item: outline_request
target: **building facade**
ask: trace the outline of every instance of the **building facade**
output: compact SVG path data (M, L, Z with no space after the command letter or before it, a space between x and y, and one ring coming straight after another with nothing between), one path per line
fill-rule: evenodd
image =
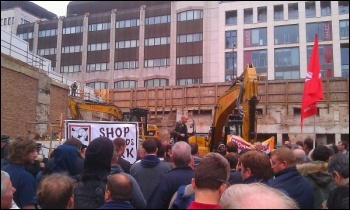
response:
M52 61L53 71L58 72L96 89L104 89L183 85L202 83L225 82L242 73L247 63L254 63L259 74L265 74L269 80L305 78L308 61L314 41L315 32L319 38L321 69L322 77L347 77L349 70L349 6L347 2L339 1L317 1L309 2L301 1L275 2L201 1L197 2L193 1L115 2L103 2L70 2L67 8L67 17L21 25L17 29L18 35L30 42L30 49Z

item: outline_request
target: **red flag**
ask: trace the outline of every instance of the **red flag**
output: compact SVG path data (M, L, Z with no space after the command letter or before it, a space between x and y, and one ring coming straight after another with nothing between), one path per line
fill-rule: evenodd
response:
M318 37L316 33L315 35L315 40L310 59L308 66L308 70L306 76L302 101L301 114L301 129L302 131L303 121L304 119L313 115L317 115L317 103L319 100L323 100L323 92L321 76L320 71L319 50L318 47Z

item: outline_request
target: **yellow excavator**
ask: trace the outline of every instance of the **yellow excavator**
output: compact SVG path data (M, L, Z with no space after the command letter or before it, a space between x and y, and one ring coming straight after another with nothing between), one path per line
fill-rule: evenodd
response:
M148 124L147 118L148 114L148 110L141 108L130 108L130 112L125 112L123 113L121 109L113 104L102 103L88 102L82 101L84 102L79 102L75 100L73 96L68 96L68 106L70 110L71 116L73 120L84 120L79 110L86 110L110 114L114 119L112 119L116 121L133 122L138 122L140 126L140 137L142 140L153 137L158 137L158 132L157 125L152 124Z
M246 141L250 143L255 143L257 138L257 124L256 107L259 100L258 97L258 78L255 69L252 64L247 64L246 68L242 74L242 75L235 79L230 87L218 100L214 108L215 108L214 117L208 136L200 136L194 135L189 138L189 142L194 142L198 143L200 156L204 156L207 152L214 152L218 150L219 145L225 144L228 142L230 135L237 135L242 137Z

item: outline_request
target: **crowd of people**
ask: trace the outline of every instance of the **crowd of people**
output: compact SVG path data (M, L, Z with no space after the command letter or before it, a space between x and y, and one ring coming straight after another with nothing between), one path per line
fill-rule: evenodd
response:
M37 173L32 173L27 166L33 165L38 155L38 147L36 141L28 137L20 137L10 142L8 136L2 136L1 201L1 208L8 208L109 209L199 209L255 208L266 209L272 208L289 209L349 209L349 155L346 141L339 142L338 146L328 145L319 145L313 149L313 140L309 138L292 145L290 141L284 142L284 146L265 154L258 143L253 147L239 151L236 142L227 143L225 153L210 152L203 157L199 157L197 143L188 143L183 133L188 131L178 124L179 132L173 145L164 144L157 138L146 139L138 149L137 161L131 164L122 157L127 144L123 138L110 139L105 137L95 138L85 149L79 139L71 138L54 150L47 161Z

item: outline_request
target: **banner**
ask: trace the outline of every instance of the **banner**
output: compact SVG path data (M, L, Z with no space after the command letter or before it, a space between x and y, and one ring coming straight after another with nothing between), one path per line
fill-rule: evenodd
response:
M73 137L78 139L85 145L89 145L89 143L98 137L106 137L112 140L118 137L125 139L126 143L126 148L124 154L121 156L132 164L136 161L137 155L138 131L138 123L128 123L109 121L88 121L70 120L66 120L65 123L65 135L66 139Z
M229 135L230 140L228 141L233 141L237 144L238 148L238 153L242 152L240 151L246 148L251 149L251 146L254 146L248 142L245 141L242 137L234 135ZM275 144L274 141L275 137L273 135L272 137L262 142L262 152L266 153L264 154L269 154L274 148Z

